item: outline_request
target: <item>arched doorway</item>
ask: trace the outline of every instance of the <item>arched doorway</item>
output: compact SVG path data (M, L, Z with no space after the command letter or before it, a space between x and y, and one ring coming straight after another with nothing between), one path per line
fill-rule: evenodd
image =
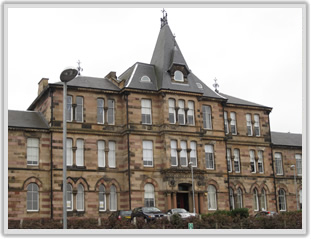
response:
M183 208L188 211L189 211L189 197L192 185L190 184L184 183L180 183L182 184L178 184L178 191L176 197L177 204L177 208Z

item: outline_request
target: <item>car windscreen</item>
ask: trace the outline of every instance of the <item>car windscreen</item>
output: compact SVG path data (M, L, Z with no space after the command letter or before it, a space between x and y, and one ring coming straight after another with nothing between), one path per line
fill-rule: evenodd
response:
M184 209L175 209L171 211L173 211L173 213L186 213L188 212Z
M123 216L130 216L132 212L133 211L120 211L120 215Z
M161 212L158 208L154 207L145 207L141 209L144 211L142 212L148 212L146 213L151 212Z

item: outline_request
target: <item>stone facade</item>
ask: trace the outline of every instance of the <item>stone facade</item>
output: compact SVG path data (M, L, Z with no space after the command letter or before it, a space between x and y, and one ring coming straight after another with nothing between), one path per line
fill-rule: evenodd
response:
M110 84L111 89L85 86L73 83L68 85L68 96L72 96L73 120L67 121L67 138L71 140L72 165L67 166L67 182L72 188L71 208L68 212L68 218L96 218L109 216L111 211L132 209L146 204L146 199L150 199L155 206L164 211L172 208L181 207L193 212L192 186L195 192L194 196L196 212L205 213L241 207L248 208L252 215L261 210L279 211L279 193L281 188L285 191L286 211L296 210L296 196L293 171L290 166L296 164L295 156L303 154L301 146L273 145L269 120L271 108L249 103L242 104L207 90L213 97L206 96L205 93L163 88L156 90L128 87L135 76L136 67L131 74L125 73L117 79L113 71L103 79L88 79L101 84L100 80ZM47 123L47 129L9 124L8 152L9 202L9 219L42 218L62 219L62 208L63 126L63 93L61 84L49 84L46 78L39 83L39 95L28 109L34 112L40 112ZM38 165L27 165L27 138L39 138L39 150ZM39 187L38 205L37 210L29 210L27 190L31 182ZM150 114L151 122L147 124L142 121L142 101L148 99L151 103ZM275 153L282 153L283 174L277 176L274 159ZM178 69L185 74L189 74L184 84L190 84L192 80L186 66L180 67L173 62L170 74ZM83 97L82 122L74 120L78 105L77 97ZM104 123L98 123L98 99L104 99L103 109L105 117ZM109 109L108 100L114 100L113 123L108 123L107 117ZM180 99L184 102L184 122L179 121ZM207 105L210 110L210 127L205 127L205 120L209 120L203 109ZM252 132L252 136L248 135L246 115L250 113ZM192 184L191 168L188 164L190 160L196 160L196 165L193 169L194 184ZM251 170L250 150L254 153L255 172ZM234 120L231 116L231 112L235 112L236 132L232 132L231 124ZM302 187L301 175L297 175L297 184L298 192ZM153 191L146 196L145 185L152 185ZM193 102L193 124L188 119ZM170 122L170 106L174 113L175 122ZM144 142L148 142L151 147L148 152L143 149ZM101 152L98 145L104 141L105 149ZM230 130L226 132L225 112ZM169 104L171 99L176 100L173 109ZM177 153L176 162L172 160L173 151ZM83 82L84 77L77 77L75 82ZM105 161L99 166L99 158L104 156ZM173 59L178 58L175 45ZM255 115L259 116L259 124L256 125ZM259 134L255 135L255 127L259 128ZM82 139L83 145L81 150L78 144ZM171 147L172 141L176 142L176 148ZM106 193L100 192L103 184ZM172 75L171 83L177 85ZM111 142L115 145L115 149L109 147ZM148 156L151 164L145 163ZM215 194L208 189L214 188ZM160 34L166 31L164 26ZM213 159L212 163L208 163L208 159ZM228 171L228 159L231 165ZM106 200L100 199L101 194Z

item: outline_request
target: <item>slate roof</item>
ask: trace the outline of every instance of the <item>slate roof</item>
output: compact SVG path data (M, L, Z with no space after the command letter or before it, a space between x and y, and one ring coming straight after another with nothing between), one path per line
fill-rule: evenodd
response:
M88 88L96 89L100 89L116 91L120 91L119 87L118 87L111 82L111 81L106 78L102 78L83 76L78 76L71 81L67 83L67 86L74 86ZM56 83L51 83L54 84L59 85L63 85L63 83L62 82L58 82Z
M219 92L219 96L220 95L228 99L227 103L232 104L243 105L250 106L254 106L268 108L272 109L271 107L265 106L255 103L248 101L238 98L222 93Z
M271 140L274 145L291 146L295 146L302 147L302 134L287 133L275 132L271 132Z
M48 124L41 113L40 112L28 111L21 111L9 110L8 113L8 125L9 127L28 128L45 129L49 129L49 125Z

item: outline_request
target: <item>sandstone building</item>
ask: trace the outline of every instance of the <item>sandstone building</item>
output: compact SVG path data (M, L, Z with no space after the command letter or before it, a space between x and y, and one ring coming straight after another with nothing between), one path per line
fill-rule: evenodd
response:
M68 83L67 110L67 174L68 178L67 195L68 218L87 217L107 217L112 211L131 209L142 205L155 206L165 211L171 208L181 207L193 211L192 187L194 187L196 212L205 213L236 208L249 208L251 215L261 210L282 211L290 211L297 210L293 164L297 170L298 206L301 207L301 197L302 183L301 179L302 143L301 134L271 132L269 118L272 108L244 100L210 89L190 70L164 16L162 20L161 28L150 64L137 62L118 77L114 71L103 78L80 76ZM49 83L47 78L39 82L38 96L26 111L9 111L8 155L9 219L36 218L62 218L62 141L63 83ZM194 174L194 186L192 184L190 162L192 162Z

